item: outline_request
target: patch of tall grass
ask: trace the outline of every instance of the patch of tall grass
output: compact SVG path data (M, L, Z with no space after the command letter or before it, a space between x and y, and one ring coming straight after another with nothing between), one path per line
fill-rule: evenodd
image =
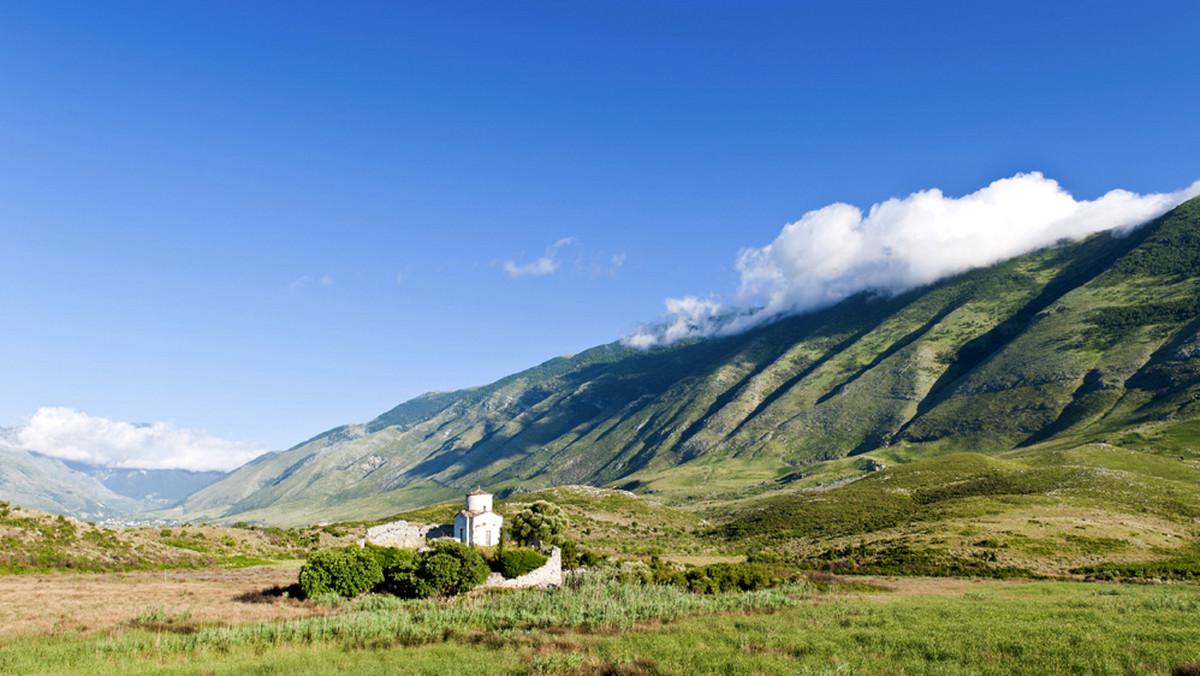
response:
M553 590L497 590L449 600L411 600L375 595L350 604L350 613L280 622L211 628L188 635L154 636L133 633L101 643L96 649L100 654L156 653L184 653L209 650L223 651L244 646L261 648L290 644L332 643L355 647L374 647L384 645L416 645L465 637L481 631L499 635L556 627L567 628L629 630L639 623L654 620L668 621L691 615L727 612L777 610L795 605L804 586L792 586L754 592L701 595L671 586L626 584L605 575L593 574L572 578L568 584Z
M1054 582L980 583L961 594L933 587L928 593L891 595L884 603L855 596L816 596L807 587L732 594L697 595L669 586L624 585L598 576L559 590L494 592L440 601L373 597L343 602L349 613L322 619L207 630L189 636L133 629L124 635L80 641L62 637L18 640L0 647L0 673L94 674L249 673L271 674L322 673L364 675L400 673L691 673L760 674L764 673L1075 674L1171 673L1174 668L1200 660L1200 624L1193 620L1200 609L1200 591L1194 585L1129 585ZM736 612L775 609L772 613Z

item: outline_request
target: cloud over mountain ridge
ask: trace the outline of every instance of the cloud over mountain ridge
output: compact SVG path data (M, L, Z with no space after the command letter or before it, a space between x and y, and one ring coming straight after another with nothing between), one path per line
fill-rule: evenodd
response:
M896 294L971 269L990 265L1065 239L1076 240L1101 231L1127 229L1154 219L1186 200L1200 194L1200 180L1177 192L1142 195L1117 188L1094 200L1077 200L1054 180L1033 171L1002 179L963 197L947 197L940 189L931 189L877 203L864 214L858 207L840 202L806 213L797 221L786 225L772 242L762 247L742 249L735 264L741 278L735 301L691 296L667 299L658 325L637 325L621 342L639 349L667 345L682 339L734 334L781 316L819 309L861 292Z

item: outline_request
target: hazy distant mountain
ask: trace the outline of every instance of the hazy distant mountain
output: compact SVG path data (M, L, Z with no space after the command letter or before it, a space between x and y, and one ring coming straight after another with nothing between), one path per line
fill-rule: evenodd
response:
M69 461L63 461L66 466L96 478L106 487L120 495L165 506L176 504L187 496L225 476L227 472L217 471L166 470L110 468Z
M118 494L105 486L96 478L70 468L59 460L0 445L0 499L22 506L48 512L73 516L80 519L92 520L126 515L158 507L155 503L135 499Z
M174 505L188 495L224 476L225 472L197 472L178 470L115 469L62 460L26 451L19 446L14 428L0 428L0 499L34 509L86 519L118 517Z
M1106 233L1029 254L894 297L854 297L825 310L781 320L728 338L697 340L643 352L614 344L559 358L477 389L422 395L368 422L333 429L286 451L263 456L189 497L171 514L183 518L298 523L371 516L457 497L477 485L496 491L530 490L563 483L622 487L678 501L754 494L807 474L821 463L856 455L889 464L962 450L994 453L1050 439L1088 441L1107 437L1131 426L1155 422L1164 436L1195 434L1200 410L1200 201L1193 200L1125 236Z

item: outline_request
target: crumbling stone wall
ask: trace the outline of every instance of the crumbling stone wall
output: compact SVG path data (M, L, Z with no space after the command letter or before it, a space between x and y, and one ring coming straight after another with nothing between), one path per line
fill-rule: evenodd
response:
M432 531L436 531L440 527L421 524L411 524L405 521L398 521L369 528L364 542L380 546L407 548L418 548L425 545L426 536Z

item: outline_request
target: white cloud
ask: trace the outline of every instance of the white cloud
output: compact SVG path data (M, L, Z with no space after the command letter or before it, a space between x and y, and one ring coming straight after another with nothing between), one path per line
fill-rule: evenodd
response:
M1096 232L1134 227L1159 216L1187 199L1200 194L1200 181L1179 192L1143 195L1116 189L1093 201L1077 201L1055 181L1035 172L1001 179L972 194L954 199L935 188L873 205L865 216L859 208L839 202L808 213L789 225L767 246L741 250L735 263L742 277L736 305L725 305L713 299L697 306L695 298L669 299L660 326L639 326L622 341L642 348L668 344L682 338L736 333L779 316L822 308L863 290L893 294L977 267L986 266L1066 239L1079 239ZM742 309L752 305L762 309L752 312Z
M266 452L268 448L264 444L230 441L211 436L201 430L179 429L172 424L163 422L136 424L95 417L65 407L42 407L16 429L15 442L20 448L56 458L115 468L211 470L231 470Z
M621 252L610 257L608 266L601 269L602 273L610 275L616 275L619 270L623 267L627 259L627 255L625 252Z
M321 286L332 286L335 282L331 275L326 274L319 277L315 277L307 275L302 276L293 281L288 288L293 291L310 286L315 284Z
M547 248L544 255L532 262L524 264L518 264L513 260L506 261L502 266L505 272L515 279L527 276L541 276L551 274L558 270L560 263L558 258L559 252L562 248L576 243L576 238L568 237L559 240Z
M681 298L669 298L665 301L666 311L660 319L660 324L651 326L638 325L631 334L622 339L625 344L640 349L646 349L659 345L667 345L684 339L708 335L712 333L708 328L721 325L721 321L731 309L716 298L702 299L692 296Z

